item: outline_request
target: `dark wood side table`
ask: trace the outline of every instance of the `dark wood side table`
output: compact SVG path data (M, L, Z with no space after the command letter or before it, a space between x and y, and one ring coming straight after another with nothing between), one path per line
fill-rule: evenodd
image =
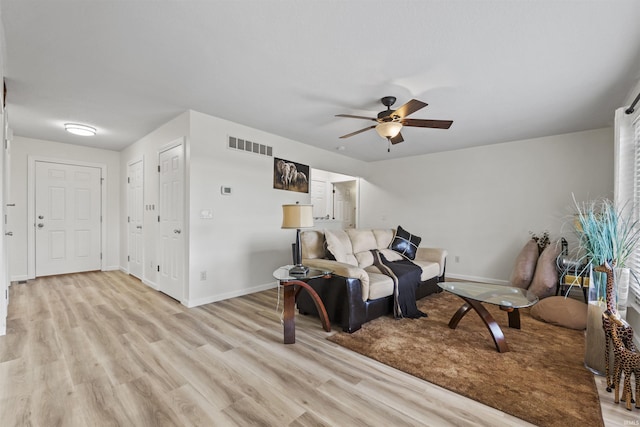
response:
M284 344L295 344L295 303L298 295L302 289L306 290L312 298L317 308L322 325L325 331L330 332L331 327L326 310L322 301L319 296L311 286L306 282L311 279L322 277L327 278L331 277L331 271L310 268L306 275L291 275L289 272L289 266L281 267L274 271L273 276L278 280L279 284L283 289L283 298L284 312L283 316L284 332Z

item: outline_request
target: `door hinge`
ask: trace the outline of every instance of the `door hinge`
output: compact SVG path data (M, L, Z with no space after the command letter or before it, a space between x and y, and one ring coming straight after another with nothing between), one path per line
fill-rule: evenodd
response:
M127 261L130 262L130 256L127 256Z
M162 172L161 171L161 167L162 166L158 165L157 168L158 173Z
M101 224L103 220L103 219L101 214L100 219Z
M100 258L102 261L103 257L102 253L100 253L100 254Z
M157 271L160 272L160 267L158 264L157 269Z
M160 222L160 216L158 216L158 222Z
M130 183L130 177L127 178L127 183Z
M130 223L130 218L128 215L127 220L127 222Z

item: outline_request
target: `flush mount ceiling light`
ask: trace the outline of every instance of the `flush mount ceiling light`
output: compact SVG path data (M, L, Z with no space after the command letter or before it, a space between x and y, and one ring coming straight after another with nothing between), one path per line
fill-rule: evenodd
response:
M388 121L386 122L382 122L375 126L376 131L382 138L387 139L396 137L400 132L403 126L401 122L395 121Z
M92 136L96 135L96 129L92 127L86 125L71 123L65 123L64 126L66 131L76 135L85 136Z

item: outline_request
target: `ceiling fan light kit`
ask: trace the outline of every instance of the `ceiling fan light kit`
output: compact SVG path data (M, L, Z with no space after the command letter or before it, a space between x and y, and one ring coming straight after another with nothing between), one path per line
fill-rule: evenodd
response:
M377 132L382 138L387 139L396 137L400 132L402 128L402 123L395 121L390 121L384 122L378 124L375 128Z
M377 124L359 130L342 136L339 138L347 138L375 128L377 133L383 138L389 140L389 146L392 144L397 144L404 141L401 132L403 126L442 129L449 129L453 122L449 120L434 120L408 119L405 117L429 105L421 101L413 99L395 110L391 110L391 105L395 104L396 98L392 96L385 96L379 100L387 109L378 113L377 118L368 117L345 114L339 114L335 117L341 117L362 119L375 121Z

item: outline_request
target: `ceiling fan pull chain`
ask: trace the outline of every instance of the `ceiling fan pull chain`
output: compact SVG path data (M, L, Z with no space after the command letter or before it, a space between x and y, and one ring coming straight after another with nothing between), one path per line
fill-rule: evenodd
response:
M388 142L388 153L390 153L391 141L391 139L389 138L387 138Z

